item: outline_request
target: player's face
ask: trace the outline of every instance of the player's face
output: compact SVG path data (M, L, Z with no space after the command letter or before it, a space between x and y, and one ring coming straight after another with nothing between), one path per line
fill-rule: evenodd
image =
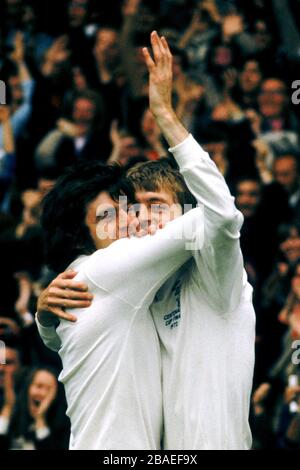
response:
M160 191L138 191L135 193L136 199L139 205L139 221L142 228L147 229L150 225L157 228L162 228L170 221L182 215L182 208L175 199L172 193L168 191L158 190Z
M85 221L97 249L106 248L117 239L124 238L134 231L134 227L138 226L138 221L135 212L129 210L130 205L125 196L119 198L121 199L117 202L112 199L109 194L105 192L101 192L88 206Z

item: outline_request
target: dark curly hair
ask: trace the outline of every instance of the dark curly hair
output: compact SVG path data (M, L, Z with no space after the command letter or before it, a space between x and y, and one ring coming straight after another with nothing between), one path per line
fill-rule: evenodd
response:
M58 180L53 188L44 198L41 222L44 234L45 256L46 262L50 269L58 273L66 269L66 267L80 255L93 253L96 249L88 228L84 222L88 205L103 191L107 192L113 200L118 201L119 195L126 195L130 203L134 201L134 189L126 177L122 168L117 165L106 165L96 162L78 162L77 164L69 168Z

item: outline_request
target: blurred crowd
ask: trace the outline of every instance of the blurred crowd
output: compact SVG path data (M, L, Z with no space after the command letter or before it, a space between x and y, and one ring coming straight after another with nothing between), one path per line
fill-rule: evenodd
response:
M241 234L241 243L249 280L254 288L254 300L257 318L256 363L250 420L253 433L253 448L300 449L300 341L300 283L300 106L292 103L292 82L300 78L300 0L111 0L107 2L92 0L0 0L0 78L6 85L6 105L0 106L0 284L0 339L6 343L6 365L0 364L0 449L62 449L68 447L69 430L64 393L57 379L61 366L58 356L44 347L37 333L34 318L38 294L57 275L46 268L43 258L43 236L39 223L42 199L66 167L79 159L118 162L128 168L142 161L157 159L167 154L167 146L148 108L147 72L140 49L149 43L149 33L155 29L169 40L174 57L174 104L182 122L209 153L224 176L245 219Z

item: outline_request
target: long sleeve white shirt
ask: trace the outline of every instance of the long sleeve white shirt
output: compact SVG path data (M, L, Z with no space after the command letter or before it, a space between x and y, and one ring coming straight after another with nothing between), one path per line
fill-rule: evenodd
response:
M75 312L78 318L76 323L61 321L57 329L38 327L46 344L53 349L58 349L63 365L59 380L64 384L68 406L67 413L71 421L71 449L97 449L106 450L139 449L160 449L162 418L161 357L157 334L149 308L158 289L184 263L191 257L191 252L186 249L186 242L194 243L204 218L202 208L197 208L171 222L153 236L118 240L105 249L99 250L90 256L82 256L71 266L78 271L76 279L87 283L94 298L92 306L87 309L79 309Z
M189 188L198 201L204 205L204 243L200 250L194 250L193 258L160 289L150 309L161 341L164 423L164 449L247 449L251 447L251 434L248 421L254 362L255 315L252 303L252 287L248 284L239 243L239 231L243 221L242 215L236 208L224 179L213 162L191 136L171 150Z
M252 302L252 291L243 268L243 261L239 243L239 232L243 218L234 205L234 201L223 178L214 164L190 135L185 141L171 150L191 191L202 205L202 210L195 219L201 222L193 233L204 231L204 243L195 248L192 253L185 250L185 257L178 259L178 267L186 260L185 265L174 274L169 270L169 280L159 290L159 283L154 287L158 292L150 310L160 339L160 352L155 351L157 361L161 360L163 384L164 434L164 448L169 449L245 449L251 446L251 435L248 423L248 414L254 362L254 332L255 318ZM128 258L119 282L117 276L112 276L126 293L127 302L131 295L131 262ZM46 344L58 350L61 340L53 328L38 328ZM147 280L143 267L136 278L135 294L141 296L140 286ZM156 265L163 270L167 245L157 254L161 262ZM140 262L146 266L148 249L143 252L139 250ZM148 338L143 338L141 350L147 350ZM89 315L89 309L77 310L77 314ZM155 408L154 400L148 409ZM149 321L147 332L153 327ZM125 437L130 448L129 437ZM116 286L109 286L111 291ZM114 270L113 257L111 261ZM172 227L173 222L167 225Z

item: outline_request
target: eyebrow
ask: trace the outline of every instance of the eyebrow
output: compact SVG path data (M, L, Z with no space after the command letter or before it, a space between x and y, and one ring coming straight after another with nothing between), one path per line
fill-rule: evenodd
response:
M167 201L166 198L165 198L161 196L154 196L156 197L152 196L154 197L147 198L147 202L165 202L167 205Z
M102 205L104 206L101 205L101 209L96 208L96 217L102 215L103 215L104 212L113 210L116 211L117 211L118 207L119 206L115 206L111 204L110 204L106 206Z

